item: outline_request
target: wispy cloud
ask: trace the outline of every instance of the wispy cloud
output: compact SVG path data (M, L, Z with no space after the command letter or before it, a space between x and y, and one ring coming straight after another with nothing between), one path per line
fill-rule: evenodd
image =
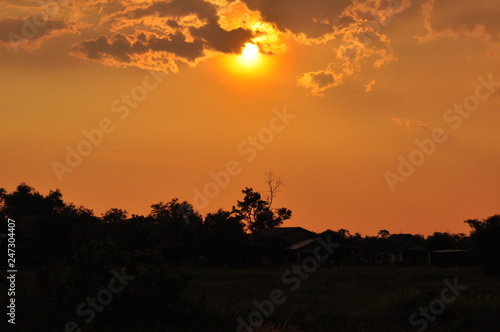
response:
M415 120L398 118L396 117L397 118L392 118L391 120L399 125L403 126L409 129L421 129L427 131L432 131L434 128L431 126Z
M365 88L365 92L369 92L373 90L373 86L377 83L376 82L375 80L372 80L364 86Z
M399 14L411 6L410 0L403 0L396 9L391 7L386 2L374 0L354 1L338 14L338 19L333 27L333 37L338 43L332 55L333 59L324 71L337 78L333 84L322 87L310 78L319 72L308 72L298 79L298 84L310 89L313 95L322 95L325 90L345 83L348 78L356 73L362 71L363 67L368 65L378 69L387 64L397 60L395 53L392 48L390 38L383 31L383 27L387 25L392 16Z
M500 45L500 26L498 23L498 17L499 13L496 3L489 1L479 0L471 6L469 1L458 0L453 3L437 2L434 0L428 0L421 5L421 12L424 22L426 34L414 36L420 43L424 43L442 39L456 40L477 39L498 46ZM450 6L453 6L453 15L450 15Z

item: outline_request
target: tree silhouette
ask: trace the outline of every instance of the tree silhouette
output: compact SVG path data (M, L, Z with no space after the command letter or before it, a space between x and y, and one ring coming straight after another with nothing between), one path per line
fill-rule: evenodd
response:
M242 221L242 217L237 215L231 214L231 212L220 209L215 213L210 213L205 216L205 226L208 233L207 246L207 250L208 256L216 262L230 264L238 264L242 263L246 255L247 248L248 248L246 235L244 231L244 225Z
M436 250L449 249L468 249L467 244L464 240L465 234L451 234L447 232L435 232L426 238L427 242L432 248Z
M390 236L390 232L387 230L385 229L381 229L383 230L379 230L378 234L377 234L379 238L385 239L389 237Z
M233 213L242 218L246 223L247 230L254 234L258 234L265 230L274 228L280 226L284 220L291 218L291 211L285 208L282 208L271 210L269 202L262 199L260 193L254 192L252 188L246 187L242 192L245 196L243 200L237 202L237 207L233 207Z
M485 271L490 274L500 274L500 215L495 215L481 221L474 219L470 219L463 222L467 223L472 229L471 234L471 238L473 242L473 246L472 248L475 259Z
M121 222L126 220L129 213L125 210L120 209L116 208L111 208L111 209L102 214L101 220L106 223Z
M282 180L281 177L276 177L272 171L269 171L264 174L265 176L265 182L267 186L266 200L269 204L269 208L271 208L273 203L274 199L279 191L281 191L281 187L285 185Z
M166 203L161 202L151 205L151 211L148 217L155 226L155 233L151 234L149 239L156 244L165 259L170 262L180 262L200 255L202 242L199 238L203 236L202 227L202 218L197 211L195 211L192 205L185 201L180 201L176 198Z

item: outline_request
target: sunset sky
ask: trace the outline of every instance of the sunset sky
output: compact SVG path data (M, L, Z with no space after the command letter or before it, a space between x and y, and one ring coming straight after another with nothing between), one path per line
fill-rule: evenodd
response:
M264 172L271 170L286 182L274 205L291 209L294 215L283 226L300 226L315 231L344 228L370 236L385 228L392 233L406 232L428 234L436 231L469 232L463 220L500 214L500 2L496 0L407 0L397 1L375 0L173 0L169 1L117 0L0 0L0 136L0 186L11 192L23 181L43 194L60 188L66 201L92 209L97 216L113 207L125 209L131 214L148 214L151 204L177 197L193 204L202 214L232 207L242 196L241 190L248 186L264 192Z

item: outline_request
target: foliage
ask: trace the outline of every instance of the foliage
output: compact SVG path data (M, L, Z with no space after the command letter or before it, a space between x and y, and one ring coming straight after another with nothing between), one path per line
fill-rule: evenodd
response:
M259 234L264 231L270 229L280 226L283 222L283 221L291 218L291 211L285 208L271 209L268 201L262 199L260 193L256 192L251 188L246 187L242 192L245 196L243 200L238 202L236 208L233 208L233 213L242 218L246 222L247 228L252 234Z
M495 215L481 221L476 219L464 221L472 228L471 236L473 247L472 247L476 262L488 273L493 274L500 274L500 215Z

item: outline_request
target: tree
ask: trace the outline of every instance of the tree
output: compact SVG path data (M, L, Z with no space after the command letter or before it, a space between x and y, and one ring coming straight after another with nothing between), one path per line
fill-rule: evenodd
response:
M254 192L252 188L246 187L242 192L245 196L243 200L237 202L237 207L233 207L233 213L241 217L246 223L247 230L254 234L258 234L265 230L274 228L280 226L283 222L283 221L291 218L291 211L285 208L280 208L275 210L271 210L269 202L262 199L260 193Z
M207 247L208 255L210 258L217 262L231 264L238 264L242 262L246 256L248 245L241 216L232 215L231 212L219 209L216 213L209 213L205 218L205 224L208 235Z
M4 190L0 190L1 197L0 216L16 220L16 252L22 261L26 264L38 265L50 260L62 260L71 257L73 250L89 237L87 232L99 221L93 215L91 210L65 203L59 190L51 191L45 196L26 184L22 182L12 193L8 193Z
M380 230L379 230L378 234L377 234L379 238L385 239L389 237L390 236L390 232L388 230L384 229Z
M111 209L107 211L102 215L101 220L106 223L121 222L126 220L129 213L125 210L120 209L116 208L111 208Z
M472 228L471 234L473 254L477 263L489 274L500 274L500 215L495 215L481 221L476 219L463 221L466 223Z
M175 225L178 227L182 226L186 226L192 223L199 224L201 223L202 219L200 215L194 208L191 204L185 201L180 202L178 198L174 198L167 203L161 202L151 205L151 210L149 217L153 219L155 223L166 223L170 225Z
M281 186L285 185L282 180L281 177L276 177L273 173L272 171L269 171L264 174L265 176L265 182L267 186L267 189L266 200L269 204L269 209L272 206L274 199L279 191L280 191Z
M167 203L161 202L151 205L152 209L148 217L153 222L155 231L149 235L148 240L156 244L156 249L160 251L166 260L172 262L178 262L199 256L201 249L201 243L200 239L203 235L202 226L202 218L198 212L194 210L193 206L185 201L179 201L176 197Z
M464 234L451 234L447 232L441 233L443 232L435 232L427 237L427 242L431 248L435 250L452 249L467 249L467 246L464 240Z

